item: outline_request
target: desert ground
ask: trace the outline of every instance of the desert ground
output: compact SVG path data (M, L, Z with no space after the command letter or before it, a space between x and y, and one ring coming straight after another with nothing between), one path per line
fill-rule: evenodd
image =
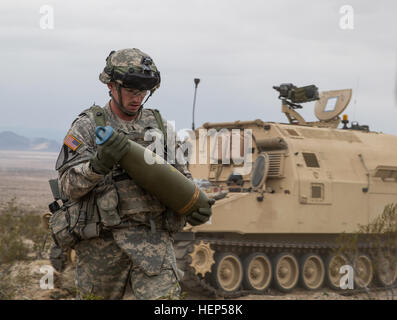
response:
M44 211L48 209L48 205L52 200L53 202L48 180L58 176L55 170L55 165L57 157L57 153L47 152L34 152L12 151L0 151L0 204L3 205L15 197L18 203L31 210L38 211Z
M42 268L49 265L48 250L51 240L46 235L44 229L40 231L31 231L23 235L20 244L29 249L22 255L16 255L17 259L12 258L7 250L11 247L10 243L15 240L11 234L19 235L13 227L0 226L0 238L3 242L0 247L7 252L0 252L0 299L44 300L74 299L75 292L74 285L74 271L72 266L68 267L66 271L61 274L55 272L54 289L40 289L40 282L45 272ZM38 216L46 212L49 204L52 200L51 192L48 184L48 180L57 176L54 169L57 156L57 153L37 152L0 151L0 218L10 210L15 214L24 216L29 215L37 216L37 225L39 225L40 220ZM261 300L335 300L380 299L397 299L390 290L377 292L352 294L348 291L337 292L324 288L315 292L310 292L297 288L292 293L284 294L271 290L267 295L250 295L238 298L244 300L250 299ZM199 294L191 295L187 294L186 299L209 299ZM127 292L125 299L134 299L132 292ZM8 261L2 262L2 257L8 257ZM8 222L0 219L0 224ZM7 238L5 232L11 236ZM29 238L26 234L33 235Z

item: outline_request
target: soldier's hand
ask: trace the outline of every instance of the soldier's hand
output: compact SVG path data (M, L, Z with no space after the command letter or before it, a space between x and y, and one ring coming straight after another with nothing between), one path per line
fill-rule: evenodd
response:
M90 161L92 169L97 173L102 174L106 174L112 169L114 165L118 163L128 150L128 139L124 133L120 133L114 132L110 139L103 144L98 146L97 151Z
M211 207L210 208L201 208L187 216L186 218L187 222L193 226L196 226L204 223L208 221L212 214L212 210ZM212 206L213 203L215 203L215 200L211 199L210 202L210 206Z

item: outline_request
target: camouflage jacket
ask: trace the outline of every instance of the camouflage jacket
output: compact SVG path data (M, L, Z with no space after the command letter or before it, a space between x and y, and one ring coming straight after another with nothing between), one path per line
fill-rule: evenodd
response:
M74 121L65 138L65 142L59 155L56 165L56 169L59 174L59 181L61 189L67 199L77 201L90 192L98 190L110 181L114 186L118 195L118 208L121 218L128 217L138 222L147 222L148 213L152 219L158 220L165 208L157 199L135 184L133 180L127 177L122 168L120 168L117 164L109 174L105 176L93 172L89 164L89 160L96 153L95 132L96 125L94 115L87 109L80 114L78 118ZM153 142L144 140L145 132L150 129L161 133L154 115L150 109L143 109L136 120L126 121L119 118L112 112L109 103L103 108L105 115L106 125L112 126L114 130L126 134L129 139L138 143L146 147ZM189 178L192 178L185 165L174 164L174 166L182 173ZM164 125L169 133L171 128L167 128L167 123L163 120Z

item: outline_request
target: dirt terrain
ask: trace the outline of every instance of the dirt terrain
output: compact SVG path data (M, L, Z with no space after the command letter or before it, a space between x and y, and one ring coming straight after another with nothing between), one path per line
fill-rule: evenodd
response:
M55 165L58 153L46 152L1 151L0 152L0 205L6 203L15 197L18 203L23 204L23 206L34 210L40 210L44 211L48 209L48 204L53 201L50 189L48 184L48 180L58 176L55 170Z
M48 180L57 176L54 170L57 153L33 152L0 151L0 214L8 209L11 202L26 214L38 215L47 211L48 205L52 200L50 189L48 185ZM41 240L36 243L29 239L22 239L23 244L31 249L26 255L24 259L12 261L5 264L0 264L0 299L33 299L37 300L48 299L54 300L63 299L73 299L75 294L74 283L74 271L71 267L61 274L54 272L54 289L40 289L40 280L47 273L40 268L51 265L48 259L48 249L50 240L48 240L44 251L41 247ZM250 295L238 298L242 300L252 299L257 300L336 300L369 299L397 299L390 290L366 293L353 293L348 290L337 292L325 288L315 292L308 292L298 288L291 293L285 295L272 289L267 295ZM207 297L196 295L187 295L185 299L208 299ZM132 292L127 292L125 299L134 299Z
M40 289L40 279L47 273L39 269L50 264L48 260L44 259L38 259L30 262L18 262L14 264L10 271L10 276L16 285L14 299L31 300L69 300L74 299L74 273L72 268L69 268L61 274L55 272L54 277L54 289ZM367 300L371 299L382 300L397 300L396 294L388 290L378 292L362 293L352 294L350 291L338 292L325 288L315 292L308 292L298 288L291 293L285 294L274 291L265 295L249 295L234 299L232 300ZM185 299L190 300L198 300L211 299L222 300L222 298L209 298L204 296L187 294ZM130 289L123 298L126 300L133 300L135 299Z

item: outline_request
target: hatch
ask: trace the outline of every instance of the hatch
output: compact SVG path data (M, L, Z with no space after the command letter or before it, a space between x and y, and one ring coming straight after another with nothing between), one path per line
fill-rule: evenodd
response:
M321 92L319 100L316 101L315 108L315 114L317 118L321 121L329 121L337 117L345 110L349 103L351 99L352 93L352 89L345 89L341 90L326 91Z

